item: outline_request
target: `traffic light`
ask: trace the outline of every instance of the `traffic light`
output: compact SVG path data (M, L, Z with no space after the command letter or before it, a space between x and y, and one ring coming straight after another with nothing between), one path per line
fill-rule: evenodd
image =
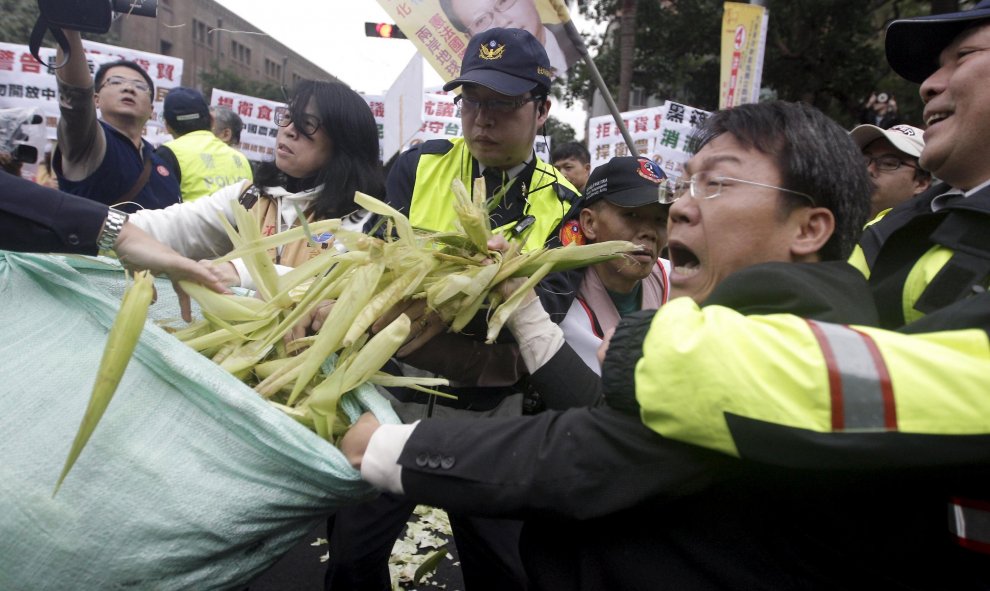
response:
M400 39L405 39L407 38L397 26L389 23L378 23L366 22L365 25L366 36L373 37Z

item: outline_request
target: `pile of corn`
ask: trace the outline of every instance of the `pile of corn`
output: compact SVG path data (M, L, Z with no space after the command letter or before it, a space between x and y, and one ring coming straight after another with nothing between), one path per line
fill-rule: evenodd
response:
M512 242L506 252L488 251L487 241L492 237L483 179L478 179L471 196L459 181L453 187L460 232L432 233L415 230L404 215L374 198L358 193L354 202L387 220L385 240L341 229L339 219L310 223L272 236L262 237L256 221L242 207L234 207L237 230L222 218L235 249L217 262L241 258L249 269L260 298L218 294L196 284L182 283L182 287L199 303L204 319L173 334L235 375L284 412L331 442L349 426L347 416L338 411L338 400L345 393L366 382L387 387L405 387L436 393L428 388L447 384L445 379L393 376L380 370L410 336L410 319L402 313L373 336L368 329L392 308L407 299L421 299L457 333L482 310L487 310L489 343L494 340L527 291L550 272L592 264L638 249L626 241L523 252ZM332 232L348 251L331 248L284 275L277 274L269 249L324 232ZM330 299L335 303L317 334L285 343L284 336L302 320L310 318L317 305ZM150 297L128 305L127 294L117 322L131 314L144 315ZM494 287L514 276L528 278L505 299ZM76 443L84 444L99 418L88 413ZM99 415L110 400L103 387L96 407ZM136 341L140 333L132 328L128 337ZM74 448L65 472L79 451ZM127 308L145 306L140 314Z

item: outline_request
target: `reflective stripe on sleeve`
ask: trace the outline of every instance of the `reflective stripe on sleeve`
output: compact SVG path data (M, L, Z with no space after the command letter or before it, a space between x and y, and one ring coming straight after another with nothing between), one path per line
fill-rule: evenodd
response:
M832 427L833 431L882 430L897 430L897 419L892 386L887 368L881 354L872 338L847 326L819 322L808 320L808 324L819 343L827 366L832 408Z
M953 498L949 505L949 529L956 539L958 544L968 549L983 553L990 554L990 503L973 499Z

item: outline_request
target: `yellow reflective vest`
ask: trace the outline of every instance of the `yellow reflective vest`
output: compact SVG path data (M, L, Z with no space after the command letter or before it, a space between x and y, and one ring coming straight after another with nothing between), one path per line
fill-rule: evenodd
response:
M930 205L933 199L949 190L945 183L939 183L917 198L892 210L882 218L867 226L849 262L863 272L870 282L881 318L881 326L894 329L913 322L952 303L985 291L990 279L990 186L968 197L951 202L938 212L933 212Z
M414 227L435 231L449 231L455 228L456 215L452 207L454 196L450 188L454 179L460 179L470 192L472 186L473 168L473 159L462 137L449 140L450 150L424 150L420 153L408 216ZM521 180L526 184L522 192L526 199L525 214L535 219L522 235L524 251L541 248L553 234L578 197L578 192L568 181L549 164L534 156L535 164L530 178ZM515 220L494 230L510 236L520 220Z
M908 335L880 329L819 322L785 314L746 316L722 306L699 307L687 297L668 302L654 317L635 371L636 394L644 424L666 437L745 457L746 426L767 425L797 432L867 436L892 432L926 435L981 435L990 432L990 398L987 394L987 378L990 374L990 341L985 330L975 329ZM853 446L851 454L864 454L863 446Z
M250 163L242 153L224 143L209 130L201 130L188 133L163 145L172 151L179 165L179 173L181 177L180 190L183 201L191 201L213 193L226 186L240 181L253 179Z

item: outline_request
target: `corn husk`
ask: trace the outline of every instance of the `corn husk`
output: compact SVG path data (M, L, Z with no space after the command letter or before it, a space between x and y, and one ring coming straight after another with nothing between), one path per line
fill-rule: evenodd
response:
M54 489L53 496L55 495L93 433L109 404L121 380L142 332L154 291L153 278L146 272L140 272L134 275L134 280L125 291L120 309L111 328L104 349L88 405L66 461Z
M354 203L387 219L387 240L341 229L339 220L325 220L263 238L249 213L235 205L237 230L222 217L234 250L217 262L242 257L262 297L223 295L183 281L182 286L199 304L205 319L173 334L253 387L264 399L329 441L348 427L339 404L342 395L364 382L387 387L405 387L442 396L451 396L435 389L447 385L447 379L389 376L380 370L410 336L410 318L401 314L370 338L368 329L403 302L420 299L454 331L461 331L474 317L487 312L489 327L487 338L491 342L530 288L549 272L592 264L638 250L629 242L611 242L549 250L524 251L513 241L505 252L488 252L487 243L492 236L482 182L476 183L470 196L462 185L451 187L459 232L427 232L414 229L404 214L369 196L357 192ZM331 249L279 277L268 253L271 249L328 230L348 252ZM83 423L59 483L81 451L107 403L115 383L108 377ZM317 334L285 344L285 335L300 322L309 318L326 299L336 302ZM126 299L119 318L132 331L139 313L133 310L151 299L143 296ZM504 298L498 285L512 277L529 277L523 286ZM126 359L131 352L114 332L107 345L117 351L115 359Z

